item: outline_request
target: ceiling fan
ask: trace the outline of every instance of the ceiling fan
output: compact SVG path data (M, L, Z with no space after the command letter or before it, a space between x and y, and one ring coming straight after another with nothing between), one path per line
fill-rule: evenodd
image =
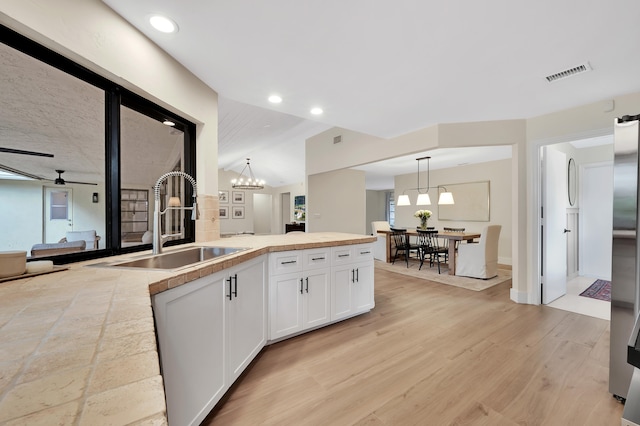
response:
M97 185L96 183L73 181L68 181L62 178L62 174L65 170L55 169L56 173L58 173L58 177L54 179L48 179L26 172L25 172L0 164L0 169L8 172L14 174L36 180L43 180L53 182L57 185L65 185L66 183L75 184ZM53 158L53 154L9 148L0 147L0 152L14 154L37 156Z
M43 179L46 180L52 181L57 185L65 185L66 183L75 184L98 185L95 183L86 182L72 181L68 181L63 179L62 177L62 173L64 173L64 170L60 170L58 169L57 168L56 173L58 173L58 177L57 178L53 180L49 179Z
M97 185L97 183L84 182L74 181L69 181L62 178L62 173L66 172L63 170L55 170L58 175L58 177L54 179L49 179L23 171L15 169L11 167L0 164L0 169L8 172L14 174L36 180L54 182L55 185L76 184Z

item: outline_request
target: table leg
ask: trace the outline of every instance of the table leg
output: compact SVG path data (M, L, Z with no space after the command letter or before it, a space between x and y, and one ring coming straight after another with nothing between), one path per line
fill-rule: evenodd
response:
M449 241L448 257L449 275L455 275L456 258L455 257L455 245L456 241L455 240L450 238L448 241Z
M387 244L386 245L386 261L387 263L391 263L391 239L392 239L390 234L387 234L386 237Z

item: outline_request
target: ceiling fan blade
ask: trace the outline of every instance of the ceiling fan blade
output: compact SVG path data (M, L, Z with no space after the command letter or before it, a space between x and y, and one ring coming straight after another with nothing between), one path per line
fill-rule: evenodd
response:
M7 148L0 147L0 152L16 154L27 155L46 157L52 158L55 156L52 154L44 153L32 151L21 150L17 149Z
M83 182L72 181L64 180L65 184L78 184L93 185L97 185L97 183Z
M21 171L4 165L0 164L0 170L3 170L10 173L36 180L48 180L36 175L34 175L30 173Z

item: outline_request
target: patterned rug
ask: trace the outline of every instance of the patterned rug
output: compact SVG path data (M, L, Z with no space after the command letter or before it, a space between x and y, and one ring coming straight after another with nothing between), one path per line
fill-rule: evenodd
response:
M579 295L582 296L607 301L611 301L611 281L602 280L598 279L592 284L584 291Z
M498 276L487 280L467 277L449 275L447 265L441 265L441 273L438 274L437 266L429 268L427 264L423 266L422 270L418 270L419 262L411 260L408 269L406 263L402 261L398 261L394 264L376 260L374 267L401 274L462 288L475 291L481 291L511 279L511 270L498 269Z

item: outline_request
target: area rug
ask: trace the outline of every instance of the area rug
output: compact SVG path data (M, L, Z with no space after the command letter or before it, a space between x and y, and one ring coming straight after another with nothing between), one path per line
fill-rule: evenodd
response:
M607 301L611 301L611 283L610 281L598 279L592 284L584 291L579 295L600 300Z
M441 265L441 273L438 274L437 266L429 267L428 264L423 265L422 270L418 270L419 266L419 262L415 261L410 261L408 269L405 262L396 261L396 264L387 263L383 261L375 260L375 267L380 269L418 278L475 291L481 291L509 280L512 278L511 270L498 269L498 276L487 280L458 276L449 275L448 267L445 265Z

